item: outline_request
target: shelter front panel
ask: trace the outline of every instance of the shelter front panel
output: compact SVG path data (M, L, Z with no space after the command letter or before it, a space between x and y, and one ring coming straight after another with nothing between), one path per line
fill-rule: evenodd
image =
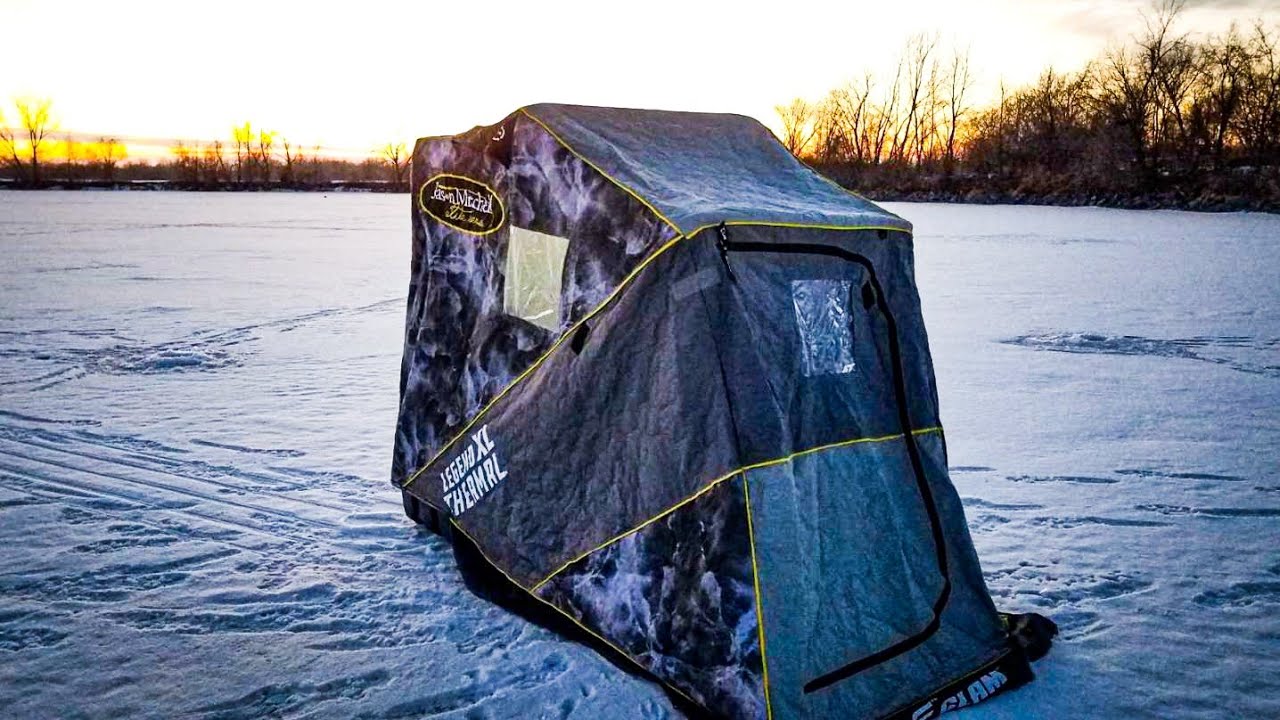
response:
M880 718L1000 656L1008 649L1001 626L989 599L953 492L940 502L948 539L948 562L952 588L938 626L921 644L820 689L806 689L813 680L919 633L931 621L931 608L942 582L927 535L927 524L913 480L905 441L900 437L828 449L747 473L758 567L770 697L774 718ZM935 460L941 456L941 435L932 431L916 437L927 455L931 485L938 496L948 495L949 484Z
M855 438L876 437L903 432L900 407L905 407L909 427L917 429L939 425L934 378L913 277L913 258L909 236L899 233L879 234L873 230L826 230L745 226L732 226L701 232L692 247L704 272L715 273L720 280L704 294L715 323L717 347L723 360L745 464L768 461L794 453ZM899 374L905 401L896 397Z
M698 244L699 262L720 272L723 281L707 290L747 474L757 537L766 653L775 717L836 717L862 707L869 717L943 685L1005 651L999 623L986 594L957 499L947 477L931 369L911 273L909 241L856 231L811 232L772 228L725 228L717 243Z

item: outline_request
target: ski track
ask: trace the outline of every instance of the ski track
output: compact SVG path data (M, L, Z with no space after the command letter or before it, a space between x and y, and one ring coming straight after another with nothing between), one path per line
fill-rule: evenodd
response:
M129 433L102 432L100 421L71 421L8 410L0 411L0 513L38 507L47 523L70 535L61 552L70 559L32 563L21 569L0 572L0 662L18 652L64 647L75 638L61 628L72 622L106 623L140 632L175 637L254 635L300 637L303 650L331 655L445 646L463 657L529 641L521 622L483 604L479 619L455 604L470 599L442 581L453 574L451 554L403 518L386 489L363 493L351 476L323 468L275 467L269 463L306 457L306 452L289 448L264 449L195 438L184 448ZM201 718L231 718L351 715L372 690L389 688L394 677L392 668L381 667L320 682L271 682L240 696L188 708L184 713ZM420 695L370 717L409 717L427 707L445 711L473 709L514 690L530 690L565 677L568 661L555 654L538 666L511 665L514 672L448 691ZM250 462L211 462L195 457L198 449L230 453ZM228 576L258 577L257 586L217 590ZM397 582L400 576L426 573L422 584ZM299 579L313 576L335 579L301 584ZM423 558L424 540L437 550Z
M1088 332L1052 332L1039 334L1024 335L1004 340L1005 344L1037 350L1068 353L1140 356L1195 360L1224 366L1237 371L1280 379L1280 363L1276 362L1280 343L1280 338L1257 338L1250 336L1222 336L1163 339L1129 335L1119 336ZM1221 354L1234 349L1241 349L1250 353L1266 357L1273 361L1263 364L1248 362Z
M86 616L138 631L179 637L246 633L267 637L278 634L302 637L304 648L328 654L443 645L463 655L519 641L522 630L517 621L467 623L444 589L385 582L385 578L417 572L450 573L451 557L444 551L422 558L424 534L404 521L396 506L320 489L304 500L286 495L302 486L284 474L204 463L185 450L138 437L51 431L47 426L77 427L57 420L7 412L0 421L0 512L35 506L75 539L63 551L75 560L31 565L21 570L0 572L0 594L6 601L0 616L0 655L67 644L70 633L57 629ZM385 667L324 682L271 683L242 696L188 709L196 717L237 718L311 714L335 702L360 702L369 690L390 685L392 671ZM216 590L229 574L263 578L257 587ZM562 666L553 674L530 672L519 681L532 685L564 674ZM247 457L300 457L303 453L248 453ZM298 578L312 575L336 579L299 585ZM477 703L492 693L479 685L473 689ZM420 704L448 706L443 695ZM195 445L240 452L220 443ZM211 466L220 469L221 477L208 477ZM273 478L282 489L263 488Z
M355 317L400 306L401 298L391 298L352 307L336 307L224 330L198 330L178 339L157 343L146 343L123 336L114 331L72 331L46 330L22 333L0 332L0 338L7 334L11 341L0 347L0 359L22 360L58 366L34 376L2 379L0 386L28 386L31 391L40 391L97 374L134 376L165 373L211 371L243 365L253 352L247 346L257 343L268 333L288 333L313 322ZM67 346L49 347L63 337L78 340L112 340L117 342L101 347ZM39 343L29 342L34 337L39 339Z
M204 207L134 209L105 227L76 216L0 229L0 243L67 242L76 250L24 255L22 270L0 270L4 288L33 288L30 303L4 307L0 325L0 538L8 553L0 571L0 704L11 717L306 718L586 719L680 717L660 689L619 670L587 648L561 640L466 592L447 544L406 521L386 477L402 326L405 249L400 198L340 198L342 211L298 221L320 206L300 197L234 223L202 222ZM1010 357L1008 366L980 366L978 400L943 400L957 486L993 597L1001 610L1045 612L1062 628L1055 650L1036 668L1043 681L965 713L967 717L1280 717L1276 643L1280 641L1280 492L1274 443L1218 436L1199 447L1186 442L1204 428L1233 427L1249 397L1276 393L1280 328L1222 332L1171 327L1138 334L1044 330L1038 314L964 345L946 335L952 323L986 312L973 302L926 306L942 391L957 385L953 368ZM1146 416L1103 437L1060 438L1036 429L1060 421L1058 388L1092 395L1076 411L1128 392L1142 399L1142 375L1122 375L1138 363L1154 363L1171 377L1217 378L1203 402L1222 417L1156 434ZM1043 239L1037 250L1056 269L1060 255L1126 248L1083 210L1059 236L1018 232L963 236L969 247ZM238 321L218 325L216 281L193 294L171 284L142 282L208 266L232 287L260 255L291 269L229 295ZM99 231L117 238L195 239L206 255L174 262L162 255L117 256L95 249ZM949 271L975 261L919 242L922 294L939 292ZM1032 406L1031 420L1013 419L1016 446L982 441L1006 412L985 407L1008 396ZM85 284L82 311L49 315L37 290L47 283ZM91 307L94 293L134 282L157 289L121 309ZM341 256L293 271L299 237ZM1249 657L1254 676L1230 669L1205 678L1196 669L1233 656ZM349 218L385 217L391 252ZM289 301L295 292L328 299L344 287L359 288L307 309ZM279 282L276 299L250 311L233 300L269 292ZM1046 327L1090 327L1093 309L1061 322ZM905 210L926 238L929 207ZM1089 385L1109 372L1123 379L1119 387ZM1192 453L1214 442L1231 452ZM239 208L234 197L205 201ZM272 251L266 234L290 249ZM1011 297L1039 297L1024 287Z

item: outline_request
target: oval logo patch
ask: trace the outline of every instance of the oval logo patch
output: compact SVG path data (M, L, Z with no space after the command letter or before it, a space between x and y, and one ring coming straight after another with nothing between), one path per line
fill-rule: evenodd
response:
M496 192L483 183L461 176L442 173L427 180L420 188L418 199L421 210L441 223L465 233L483 236L498 230L505 222L505 208Z

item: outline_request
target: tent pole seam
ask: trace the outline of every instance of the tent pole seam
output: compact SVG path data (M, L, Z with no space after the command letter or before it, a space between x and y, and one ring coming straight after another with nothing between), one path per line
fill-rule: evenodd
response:
M723 361L724 356L719 341L719 333L716 328L716 323L708 304L706 288L700 288L697 293L705 313L712 342L716 351L716 356L726 407L729 417L734 445L734 462L740 463L742 459L742 447L738 423ZM691 251L686 253L695 267L700 269L700 259ZM726 260L724 267L730 274L730 280L736 283Z
M750 497L747 479L747 472L741 474L744 493L748 534L751 556L755 602L762 668L763 688L766 712L766 720L772 720L772 711L770 697L770 693L762 602L762 596L760 588L758 563L756 553Z
M866 443L886 442L905 438L904 434L898 433L892 435L858 438L841 441L799 451L786 456L741 467L714 479L695 493L630 529L619 534L564 563L531 588L535 592L552 579L574 564L592 554L604 549L613 544L659 520L690 503L739 473L785 463L800 457L832 449ZM911 434L915 436L942 432L940 425L913 430Z
M898 226L888 225L872 226L860 225L854 226L829 224L758 220L728 220L719 222L710 223L699 226L686 235L691 237L704 230L718 226L722 224L729 226L756 226L841 231L856 231L879 230L902 233L910 235L914 232Z

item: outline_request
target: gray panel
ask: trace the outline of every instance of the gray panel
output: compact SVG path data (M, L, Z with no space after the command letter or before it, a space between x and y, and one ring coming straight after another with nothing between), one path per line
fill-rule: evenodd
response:
M601 634L656 675L662 677L698 703L727 717L764 720L766 714L753 577L742 478L737 475L658 521L574 564L539 591L539 595L555 603L593 630Z
M987 595L958 504L940 465L942 439L934 433L916 437L928 461L931 484L947 531L952 591L938 631L917 648L822 690L807 694L802 691L806 682L918 632L932 617L931 607L941 587L933 546L903 440L857 444L798 458L794 462L751 472L748 478L761 586L770 699L774 718L878 718L992 659L1006 648L999 621Z
M688 234L705 225L737 220L819 224L888 226L910 231L910 223L860 197L850 194L794 158L759 121L740 115L639 110L547 104L537 104L525 109L549 126L576 151L652 204Z
M855 445L800 457L789 463L751 471L748 476L762 590L772 700L775 710L802 708L800 689L806 682L913 634L932 619L931 606L944 582L936 569L927 516L914 485L904 445L900 440Z
M729 284L721 260L709 237L697 246L699 262L723 274L714 312L727 323L724 358L731 378L734 396L774 392L782 402L777 410L760 409L760 415L739 423L765 425L771 413L787 419L789 439L770 439L759 454L746 450L752 461L777 457L792 451L849 438L899 432L885 319L878 307L864 308L861 291L869 279L864 267L832 256L765 252L728 253L737 281ZM912 426L919 428L939 425L936 387L915 280L912 243L895 234L881 235L874 231L847 231L743 226L726 228L732 242L758 243L782 248L803 244L838 248L865 257L873 267L896 324ZM814 279L850 281L853 296L850 309L855 369L850 373L804 378L790 283ZM752 375L768 376L767 386L758 389Z
M710 237L715 231L705 231L691 247L703 267L720 273L721 281L705 293L716 321L717 342L726 373L745 464L769 460L801 450L856 437L872 437L900 432L886 317L879 306L865 307L862 290L871 282L868 271L860 264L828 255L730 251L726 257L735 274L732 280ZM734 242L752 242L784 247L803 242L842 248L865 256L874 267L894 317L903 354L905 380L913 428L931 427L938 423L932 373L924 343L917 296L911 291L910 244L896 239L880 239L874 231L825 231L733 226L728 232ZM825 282L848 288L851 295L843 304L850 330L852 371L806 376L804 335L798 329L792 282Z

